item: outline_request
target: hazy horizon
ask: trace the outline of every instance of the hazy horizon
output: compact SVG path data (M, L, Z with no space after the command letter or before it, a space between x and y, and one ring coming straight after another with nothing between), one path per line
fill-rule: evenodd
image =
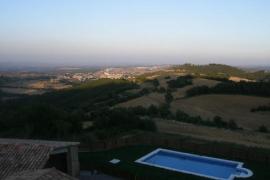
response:
M134 1L120 0L111 1L107 0L80 0L76 1L66 0L55 1L51 0L42 1L28 0L23 1L17 0L5 0L0 2L0 64L10 66L114 66L137 65L172 64L192 63L197 64L219 63L237 66L258 66L269 65L270 55L270 0L222 0L218 1L212 0L151 0L147 1L139 0Z

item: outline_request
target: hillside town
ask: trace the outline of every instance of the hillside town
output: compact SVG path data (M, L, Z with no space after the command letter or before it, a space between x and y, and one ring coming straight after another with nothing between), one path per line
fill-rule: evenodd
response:
M0 89L4 92L15 94L26 94L30 95L35 94L42 94L49 91L69 88L76 84L85 82L93 80L104 79L106 78L111 79L122 79L133 80L136 76L141 75L147 73L151 73L167 69L171 66L167 65L157 65L159 66L133 67L112 67L100 69L95 71L87 70L83 68L67 68L59 70L52 71L44 73L45 72L29 72L25 71L21 72L0 72Z

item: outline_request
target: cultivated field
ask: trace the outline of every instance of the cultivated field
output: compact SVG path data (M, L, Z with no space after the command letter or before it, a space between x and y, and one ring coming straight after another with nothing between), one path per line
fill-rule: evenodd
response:
M233 95L203 95L201 96L197 96L189 98L179 99L172 102L171 106L171 110L174 112L179 109L193 116L200 116L206 119L211 119L216 115L221 117L225 120L229 120L233 119L239 126L248 129L254 129L252 130L258 129L259 126L264 125L270 128L270 112L250 112L250 109L256 107L260 105L265 105L270 103L270 98L258 97L253 96Z
M266 134L248 131L234 131L222 129L215 128L211 127L201 126L190 124L175 121L167 120L156 119L155 121L160 132L172 134L177 134L189 136L203 139L207 140L211 140L225 142L241 144L251 146L270 148L270 134Z
M119 104L118 106L123 107L133 107L140 106L147 107L151 105L151 104L156 105L160 105L161 103L165 103L164 94L158 93L149 93L151 94L147 95ZM177 91L172 93L175 99L183 98L184 97L187 90L193 87L198 86L205 85L211 87L217 84L219 82L217 81L199 78L193 80L193 85L190 85L183 88L177 89ZM167 88L167 81L176 78L176 76L171 76L171 79L165 79L164 76L162 76L157 78L159 81L161 87ZM144 83L142 84L141 85L141 89L144 88L153 88L153 85L150 83Z
M244 142L249 141L256 144L256 143L260 144L270 140L269 134L267 137L260 135L254 135L259 126L264 125L270 128L270 112L251 112L250 110L261 105L266 105L270 103L270 98L252 96L236 95L204 95L187 98L185 97L187 89L197 86L205 85L211 87L217 85L218 81L199 78L193 79L193 84L179 89L175 92L173 92L174 99L171 105L171 111L174 112L180 110L185 112L192 116L200 116L204 119L212 120L214 116L220 116L224 121L234 120L238 125L246 130L243 135L243 130L241 133L218 129L199 126L190 125L185 125L184 128L174 127L174 125L169 124L169 121L162 122L162 129L159 122L158 124L161 131L169 133L175 133L188 134L196 136L202 136L206 138L214 138L219 137L220 139L224 139L224 137L228 137L227 141L233 141L236 136L241 143L244 137ZM147 107L152 104L157 106L163 103L165 103L164 94L158 93L150 93L150 94L119 104L120 107L133 107L140 106ZM165 79L164 76L159 76L158 79L161 87L167 88L167 85L166 81L177 77L173 74L170 79ZM144 84L141 86L145 88L150 87L151 89L151 84ZM224 132L224 134L215 134L219 132ZM249 135L245 133L251 133ZM167 124L167 126L163 126ZM189 126L189 128L185 127Z
M151 94L147 95L134 99L131 100L126 102L121 103L116 106L121 107L134 107L138 106L149 107L150 105L154 105L157 106L163 103L165 103L164 94L156 93L149 93Z

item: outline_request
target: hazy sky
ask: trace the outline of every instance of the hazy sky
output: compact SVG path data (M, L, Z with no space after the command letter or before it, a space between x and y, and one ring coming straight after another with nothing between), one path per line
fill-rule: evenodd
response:
M95 65L137 64L180 63L188 62L195 63L208 63L212 62L239 65L248 65L252 64L265 65L270 65L270 0L0 0L0 62L27 64L47 64L78 65L82 64Z

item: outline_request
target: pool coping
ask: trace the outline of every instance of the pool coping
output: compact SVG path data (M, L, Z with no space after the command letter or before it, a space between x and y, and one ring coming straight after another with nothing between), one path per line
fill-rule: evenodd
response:
M198 176L203 177L220 180L232 180L237 177L243 178L245 177L249 177L253 175L253 172L250 170L242 167L244 163L242 162L229 160L218 158L211 157L207 156L200 155L188 153L177 151L166 149L161 148L157 148L157 149L136 160L135 162L138 163L151 166L165 169L178 172L194 175ZM236 174L232 174L228 177L230 178L218 178L214 176L210 176L203 174L193 172L182 170L177 169L164 166L158 165L151 163L144 162L144 160L151 156L161 151L175 154L179 154L189 156L206 159L211 160L228 163L233 163L237 164L236 168L240 170L248 172L247 173L247 175L244 175L240 176Z

